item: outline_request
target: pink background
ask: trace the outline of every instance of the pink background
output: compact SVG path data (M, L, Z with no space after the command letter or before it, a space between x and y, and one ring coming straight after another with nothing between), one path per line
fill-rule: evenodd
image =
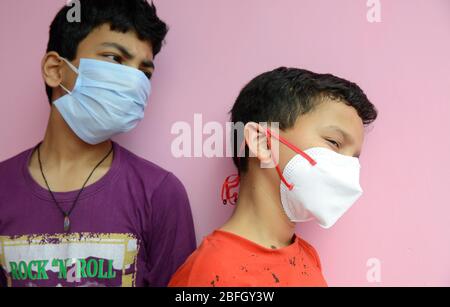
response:
M379 119L368 134L362 156L362 183L366 193L343 219L330 230L323 230L313 223L299 225L299 233L313 244L321 255L325 275L331 285L389 286L402 285L450 285L450 203L449 199L450 115L450 0L421 1L399 0L382 0L382 23L369 23L366 19L366 0L279 0L157 0L160 15L171 25L166 47L157 59L157 71L153 81L154 91L145 120L136 130L117 139L120 143L140 155L174 172L184 183L190 196L198 241L226 220L233 208L221 205L219 191L223 178L235 171L229 158L206 158L176 159L171 156L170 145L175 136L169 132L174 121L193 122L193 113L202 113L204 122L213 121L225 122L228 118L227 113L242 86L257 74L279 66L297 66L320 72L331 72L359 83L379 109ZM36 144L43 137L49 110L40 73L40 60L44 54L50 21L65 0L0 0L0 93L0 161ZM381 265L381 283L369 283L366 279L368 258L379 258Z

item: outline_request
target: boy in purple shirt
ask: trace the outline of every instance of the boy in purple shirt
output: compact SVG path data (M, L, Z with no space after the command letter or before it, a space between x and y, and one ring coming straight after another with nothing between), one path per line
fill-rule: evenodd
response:
M137 156L110 140L112 136L133 129L143 117L151 90L150 79L154 69L153 58L160 50L167 31L167 25L157 17L155 6L143 0L80 0L80 21L68 20L77 4L62 8L51 25L47 53L42 62L42 71L51 108L47 130L41 143L0 164L0 286L166 286L171 276L195 248L195 237L192 216L187 195L182 183L171 173Z

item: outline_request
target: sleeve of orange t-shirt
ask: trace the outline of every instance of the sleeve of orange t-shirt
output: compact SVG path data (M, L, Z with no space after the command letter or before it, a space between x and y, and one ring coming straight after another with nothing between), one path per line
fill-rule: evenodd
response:
M303 247L304 247L306 252L308 252L315 261L318 268L322 271L322 267L319 255L318 254L314 247L304 240L300 238L301 243Z
M224 287L229 286L229 280L225 273L225 270L217 260L218 259L210 258L204 253L199 253L197 249L177 271L172 278L169 284L169 287L213 287L217 286Z

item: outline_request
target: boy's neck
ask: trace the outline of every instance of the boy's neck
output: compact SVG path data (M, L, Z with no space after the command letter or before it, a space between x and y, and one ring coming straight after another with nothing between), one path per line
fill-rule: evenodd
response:
M278 249L292 244L292 240L295 233L295 223L290 222L288 218L283 211L279 194L279 186L270 181L270 177L261 173L268 170L258 169L257 171L245 174L244 178L241 178L239 197L234 213L227 223L219 229L231 232L244 237L258 244L268 248L274 248Z
M52 106L49 120L44 139L40 147L41 156L46 158L45 160L55 166L74 163L82 165L86 164L89 166L93 163L97 163L109 150L111 147L111 141L106 141L96 145L91 145L81 140L71 129L54 106Z

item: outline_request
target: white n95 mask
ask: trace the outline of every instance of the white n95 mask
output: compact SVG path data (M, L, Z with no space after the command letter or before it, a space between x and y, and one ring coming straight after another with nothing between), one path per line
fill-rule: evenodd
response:
M285 166L283 173L276 166L282 182L280 183L281 203L286 214L292 222L303 222L315 219L321 227L326 228L333 226L342 215L353 205L363 192L359 183L360 165L358 158L343 155L326 148L318 147L312 148L302 151L280 136L275 135L268 130L268 139L272 135L297 153Z

